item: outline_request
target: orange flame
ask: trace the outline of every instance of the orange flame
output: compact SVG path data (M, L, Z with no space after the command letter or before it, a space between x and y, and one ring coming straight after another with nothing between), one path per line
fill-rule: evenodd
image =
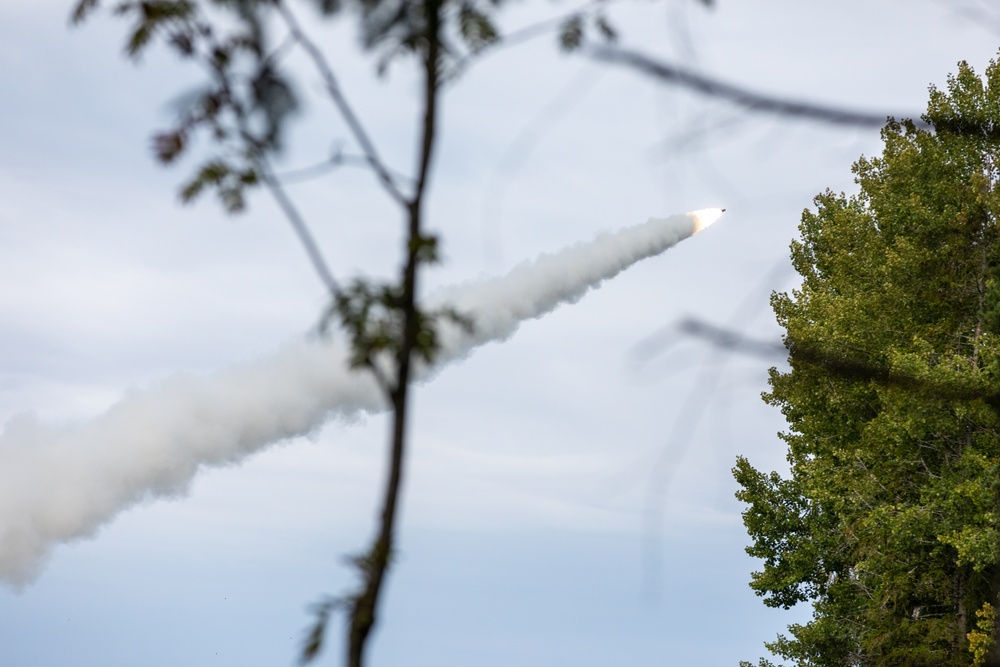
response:
M725 209L717 208L708 208L691 212L690 214L694 219L694 234L701 232L719 219L723 213Z

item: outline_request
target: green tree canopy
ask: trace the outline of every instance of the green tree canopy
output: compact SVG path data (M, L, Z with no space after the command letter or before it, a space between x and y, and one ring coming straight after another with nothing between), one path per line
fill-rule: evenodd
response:
M789 372L772 371L766 401L781 408L790 428L780 436L788 447L789 477L758 471L741 457L734 470L752 543L747 553L764 561L762 570L753 574L751 586L772 607L787 607L809 600L814 607L813 619L765 645L774 655L798 665L1000 665L995 607L1000 605L1000 237L998 232L1000 159L1000 64L992 62L982 79L964 62L942 91L932 87L925 120L933 129L918 129L913 123L890 121L882 132L884 147L881 157L860 160L853 166L860 192L851 197L826 191L815 199L816 210L802 213L801 239L792 243L792 262L804 281L797 290L771 298L789 350Z

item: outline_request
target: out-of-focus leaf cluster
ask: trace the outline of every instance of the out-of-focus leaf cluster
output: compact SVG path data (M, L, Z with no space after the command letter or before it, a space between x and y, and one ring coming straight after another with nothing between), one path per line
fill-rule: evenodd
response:
M188 202L207 189L213 190L229 213L243 210L246 190L262 181L263 158L281 150L288 123L300 105L292 80L279 63L289 48L297 46L291 33L280 42L272 38L282 24L280 11L289 10L284 0L123 0L112 5L110 13L129 22L124 49L127 56L138 61L154 44L162 44L183 60L195 61L208 74L206 84L183 98L175 125L155 135L152 146L157 159L166 164L175 162L193 147L196 134L209 137L212 152L181 187L181 199ZM408 55L427 56L427 4L422 0L302 0L323 19L351 10L358 17L363 47L377 53L377 70L383 73L394 59ZM440 9L444 22L437 51L442 71L472 53L477 53L498 41L500 35L493 18L501 0L450 0ZM101 7L101 0L78 0L71 15L72 23L80 23Z
M560 48L567 53L577 50L584 44L589 31L594 31L601 40L609 44L614 43L618 40L618 32L603 11L591 14L577 13L564 20L560 27L558 37Z
M318 657L323 648L326 630L331 614L346 605L350 601L337 597L327 597L312 606L311 610L314 616L314 621L307 632L300 651L299 664L304 665L310 663Z
M358 279L336 292L327 320L334 317L347 335L351 348L350 364L352 368L370 368L381 360L398 358L405 324L405 302L403 290L399 284L381 283L363 279ZM473 331L473 321L449 306L429 311L417 309L415 315L417 332L413 352L416 357L429 364L433 362L440 348L439 326L443 320L466 331ZM417 253L420 263L437 262L436 237L421 238Z
M204 163L196 174L181 190L181 200L187 203L195 198L206 188L215 188L218 195L226 210L232 213L241 211L245 208L244 189L258 184L258 172L251 168L239 169L221 160L215 160Z
M269 153L280 151L287 122L300 105L289 78L277 65L280 52L270 49L265 11L275 6L275 0L127 0L114 5L112 14L131 20L124 51L131 59L139 59L158 40L182 59L196 61L208 74L208 82L187 96L180 102L175 125L154 135L152 146L156 158L166 164L174 163L191 147L195 134L206 134L215 146L211 153L196 169L192 177L182 185L180 194L183 201L191 201L207 188L214 190L227 212L235 213L245 209L245 191L261 181L261 159ZM71 16L74 22L81 22L100 5L99 0L80 0ZM221 22L215 15L221 12L231 20Z

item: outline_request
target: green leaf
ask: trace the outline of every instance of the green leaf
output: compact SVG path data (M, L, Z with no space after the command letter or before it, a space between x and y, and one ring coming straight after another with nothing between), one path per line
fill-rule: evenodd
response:
M570 52L577 49L581 46L584 35L584 28L583 19L581 15L576 15L566 20L561 26L559 34L559 41L561 49L566 52Z
M152 38L155 28L154 24L147 22L143 22L137 26L128 39L126 45L126 53L130 56L135 57L146 47Z
M154 152L158 160L166 164L173 162L184 150L186 146L186 133L182 130L174 130L176 131L162 133L155 135L153 141Z
M100 4L100 0L79 0L74 9L71 15L71 23L75 25L80 23L88 17L92 12L98 8Z
M194 200L207 187L215 187L219 189L219 194L226 209L231 212L237 212L242 210L242 205L241 195L232 194L233 186L224 187L225 180L233 174L233 168L223 160L213 159L203 164L199 169L194 178L184 185L181 190L180 195L182 202L187 203Z
M497 42L500 37L495 26L488 16L476 8L470 3L463 3L458 14L459 31L467 45L473 52L477 52Z
M315 619L308 630L300 652L299 665L305 665L311 663L319 656L323 648L326 631L331 614L339 608L344 606L345 600L341 598L328 598L317 604L313 605L312 610Z

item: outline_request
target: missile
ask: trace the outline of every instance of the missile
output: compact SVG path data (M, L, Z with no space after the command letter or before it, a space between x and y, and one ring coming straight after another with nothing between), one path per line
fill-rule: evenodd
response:
M694 223L693 226L692 235L702 231L719 219L726 209L714 208L710 208L691 212L689 215L693 218Z
M14 416L0 431L0 584L11 584L15 590L36 579L56 544L94 537L102 526L124 510L159 497L175 498L186 493L196 475L203 469L233 465L277 442L316 432L325 422L386 411L389 403L372 374L350 372L351 351L339 336L327 341L296 340L270 354L204 376L176 375L127 394L105 412L79 424L48 424L30 415ZM442 318L438 332L439 350L432 366L415 362L414 381L427 382L447 364L462 361L479 346L509 339L524 322L542 317L562 305L571 304L642 259L657 256L718 220L724 209L712 208L647 221L523 262L505 275L461 284L426 299L431 310L447 307L472 319L472 330Z

